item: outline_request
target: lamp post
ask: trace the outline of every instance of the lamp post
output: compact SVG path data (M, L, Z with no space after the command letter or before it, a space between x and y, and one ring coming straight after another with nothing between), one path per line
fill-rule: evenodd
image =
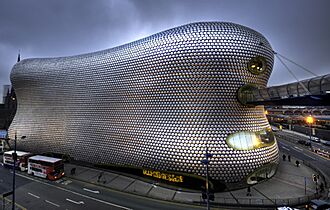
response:
M311 150L312 148L312 143L311 139L312 131L312 124L314 123L314 119L311 115L307 117L306 118L305 120L308 125L309 123L310 130L309 135L310 133L309 137L310 145Z
M206 147L205 159L200 162L205 165L206 165L206 187L205 185L206 189L207 203L207 210L210 210L210 205L209 200L210 202L209 187L209 183L208 178L209 180L208 173L208 168L209 160L207 160L213 156L213 155L209 153L208 152L208 148Z
M15 132L14 147L14 153L12 154L13 160L13 184L12 189L13 187L12 203L12 210L15 210L15 181L16 169L17 155L16 151L17 137L17 132ZM22 136L21 139L25 139L26 137L27 136Z

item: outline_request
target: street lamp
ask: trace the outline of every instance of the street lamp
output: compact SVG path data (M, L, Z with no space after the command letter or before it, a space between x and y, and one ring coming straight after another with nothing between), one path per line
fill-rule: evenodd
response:
M14 153L12 155L14 164L13 162L13 184L12 189L13 187L12 205L12 210L15 210L15 173L16 169L17 155L16 151L17 137L17 132L15 132L14 147ZM22 136L21 139L25 139L26 137L27 136Z
M207 160L213 156L213 155L209 153L208 152L208 148L206 147L205 159L200 162L205 165L206 165L206 188L207 204L207 210L210 210L209 199L210 201L209 188L209 183L208 178L209 180L208 173L208 168L209 160Z
M311 138L309 138L311 150L312 148L312 143L311 139L312 131L312 124L314 123L315 119L310 115L311 116L307 116L305 120L308 125L309 123L310 131L310 136L309 137Z

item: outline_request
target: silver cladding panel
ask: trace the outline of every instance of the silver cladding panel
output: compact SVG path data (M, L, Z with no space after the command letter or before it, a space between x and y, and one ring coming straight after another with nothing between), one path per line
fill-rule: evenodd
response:
M168 30L137 41L107 50L75 56L55 58L27 59L15 64L10 76L18 98L18 110L10 129L10 137L14 138L14 130L20 135L27 135L27 140L19 141L18 148L38 153L50 151L69 154L76 159L96 163L104 163L136 166L164 170L178 171L203 175L206 169L200 164L208 144L209 152L215 154L210 163L210 176L214 179L230 182L239 182L244 180L248 174L264 164L278 161L278 148L276 143L272 146L253 150L235 151L226 144L225 139L230 134L241 131L258 131L270 125L263 113L263 107L249 108L240 104L236 98L236 92L243 84L252 83L264 88L271 73L274 58L272 49L267 40L259 33L246 27L231 23L215 22L203 22L190 24ZM247 64L254 56L265 56L267 63L267 71L261 75L255 75L248 71Z

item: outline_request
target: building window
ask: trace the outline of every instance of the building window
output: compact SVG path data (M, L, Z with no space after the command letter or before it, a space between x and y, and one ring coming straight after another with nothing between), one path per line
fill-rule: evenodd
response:
M253 101L254 101L255 97L254 95L254 91L256 91L258 89L256 85L250 84L246 84L239 88L237 92L237 98L240 103L247 106L254 106L249 104L247 103Z
M232 134L228 136L226 141L228 145L232 148L236 150L249 150L256 149L268 146L270 146L275 142L275 138L273 133L270 127L269 128L262 130L258 132L244 131Z
M252 73L258 75L263 73L266 69L266 61L264 57L258 56L253 58L249 61L248 66L248 70Z
M270 163L263 166L262 166L249 175L247 179L247 184L255 184L259 182L263 181L272 177L276 173L277 165L276 163Z

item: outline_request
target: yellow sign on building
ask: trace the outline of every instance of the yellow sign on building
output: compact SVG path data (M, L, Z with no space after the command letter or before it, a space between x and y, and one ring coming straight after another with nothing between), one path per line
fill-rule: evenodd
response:
M183 182L183 176L172 174L162 172L158 171L149 170L145 169L143 169L143 175L144 175L157 178L165 180L172 182Z

